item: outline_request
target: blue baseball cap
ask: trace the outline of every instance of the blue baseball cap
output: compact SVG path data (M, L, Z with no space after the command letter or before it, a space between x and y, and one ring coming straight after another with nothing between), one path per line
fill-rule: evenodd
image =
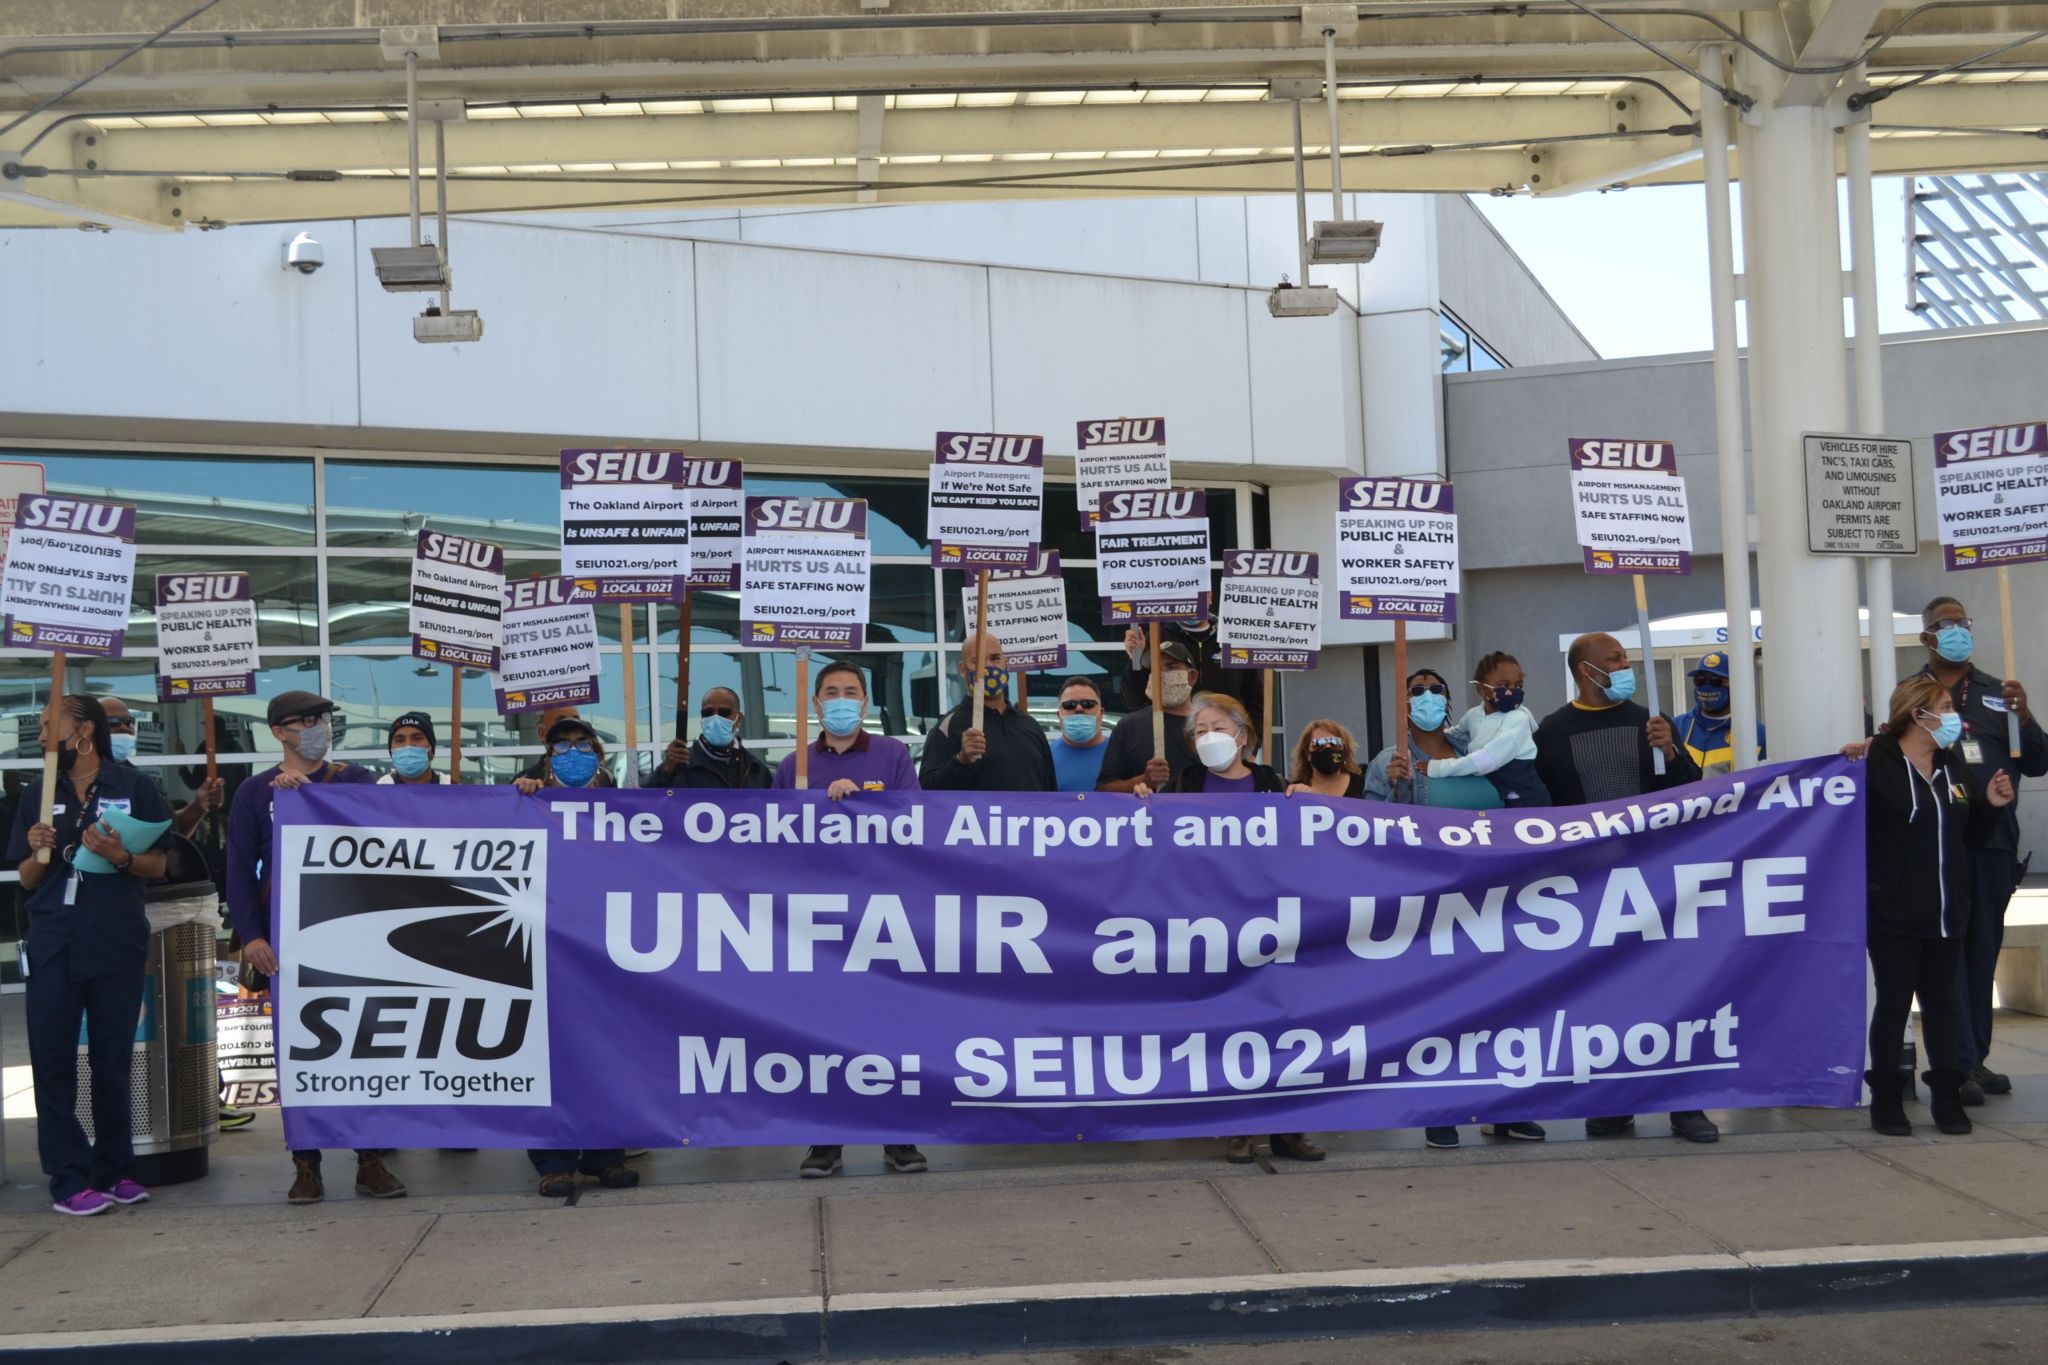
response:
M1702 675L1710 675L1725 681L1730 677L1728 660L1725 652L1715 650L1704 654L1692 674L1696 677Z

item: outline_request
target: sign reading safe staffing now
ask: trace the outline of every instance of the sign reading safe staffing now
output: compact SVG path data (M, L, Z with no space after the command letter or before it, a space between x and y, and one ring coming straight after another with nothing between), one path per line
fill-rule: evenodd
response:
M1320 647L1322 599L1318 554L1275 550L1231 550L1224 552L1216 621L1223 668L1303 670L1315 668Z
M795 497L748 497L740 572L740 628L743 645L760 648L821 647L856 650L862 648L870 601L870 563L866 500Z
M684 459L679 451L659 449L608 450L570 449L560 451L561 563L563 575L595 582L601 602L673 601L679 597L690 569L691 493L675 476Z
M1963 570L2048 560L2048 422L2029 423L1937 433L1934 438L1936 499L1940 538L1948 570Z
M1097 575L1103 622L1108 625L1158 621L1200 621L1209 612L1209 527L1203 490L1178 488L1162 490L1119 490L1102 494L1095 524Z
M500 662L495 683L496 707L501 716L598 701L599 650L593 603L599 595L583 581L564 576L517 580L506 585Z
M1170 460L1166 446L1166 430L1164 417L1095 419L1077 423L1076 493L1081 530L1091 529L1097 520L1101 496L1109 491L1138 489L1165 490L1172 486Z
M20 498L17 522L9 542L0 607L5 616L5 639L13 647L108 657L121 655L128 621L134 568L136 511L133 506L34 493Z
M936 435L934 460L929 473L928 535L933 565L944 568L1015 568L1029 566L1039 546L1043 508L1043 437L989 433L941 432Z
M1587 573L1688 575L1690 571L1691 545L1685 483L1676 466L1675 448L1670 441L1598 438L1571 438L1568 446L1577 538L1582 548Z
M1019 569L988 570L988 627L993 636L1002 643L1005 660L1013 671L1066 668L1068 625L1066 592L1058 551L1040 551L1031 564ZM981 629L977 616L977 580L971 580L961 589L966 637Z
M1918 552L1911 440L1874 436L1808 433L1803 438L1810 553L1820 554L1869 555L1912 555Z
M499 663L505 576L502 546L429 529L418 533L413 564L408 628L414 657L437 662L495 670Z
M156 620L161 657L157 676L159 699L165 702L195 698L253 695L259 663L257 618L249 573L159 574L155 581Z
M1340 620L1412 620L1455 623L1460 574L1459 537L1451 483L1409 478L1348 477L1340 480L1336 528Z

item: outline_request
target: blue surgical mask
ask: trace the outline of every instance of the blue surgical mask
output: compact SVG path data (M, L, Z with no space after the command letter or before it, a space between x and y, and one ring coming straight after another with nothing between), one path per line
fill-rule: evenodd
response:
M1971 657L1973 650L1973 633L1969 627L1951 624L1939 628L1936 633L1936 651L1945 662L1964 663Z
M131 733L113 733L109 735L112 758L118 762L129 762L136 752L137 737Z
M1429 692L1409 698L1409 716L1413 725L1425 732L1438 730L1444 723L1448 713L1447 699L1439 693Z
M1724 687L1717 685L1695 684L1695 696L1698 703L1706 712L1716 713L1724 709L1729 702L1729 691Z
M551 755L550 765L552 773L561 784L571 787L582 787L588 785L595 775L598 767L598 760L595 754L572 750L567 753Z
M1607 701L1618 703L1629 701L1636 694L1637 682L1636 672L1631 668L1609 673L1594 666L1596 672L1604 672L1608 680L1601 690Z
M1066 740L1075 745L1086 745L1092 743L1098 732L1099 722L1093 714L1076 713L1063 716L1061 723L1062 733Z
M428 770L431 760L431 753L426 747L409 745L393 749L390 754L393 766L401 776L409 779L418 778Z
M727 716L715 715L702 718L700 729L700 737L705 744L712 748L722 750L730 747L735 737L735 729L733 720Z
M1956 711L1940 715L1936 728L1932 732L1935 741L1940 748L1947 748L1954 745L1961 737L1963 730L1962 717Z
M858 699L840 697L824 699L820 708L822 724L829 735L841 738L853 735L861 726L863 705Z

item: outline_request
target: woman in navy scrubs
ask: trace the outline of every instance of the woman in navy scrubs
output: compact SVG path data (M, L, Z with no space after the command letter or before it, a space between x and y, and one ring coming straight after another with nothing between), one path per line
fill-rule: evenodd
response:
M151 823L174 818L157 785L146 773L113 761L106 715L96 698L72 693L45 709L39 734L45 750L57 748L59 776L50 824L41 823L42 777L31 778L22 794L6 857L17 863L29 919L26 1005L41 1158L57 1213L84 1217L149 1199L148 1191L131 1177L130 1054L141 1005L150 934L144 908L143 883L164 873L172 836L168 827L149 849L130 851L102 817L114 810ZM76 1115L76 1048L83 1017L92 1068L93 1142L89 1145ZM72 861L84 849L97 854L117 869L111 872L82 871ZM41 849L52 850L47 864L36 859Z

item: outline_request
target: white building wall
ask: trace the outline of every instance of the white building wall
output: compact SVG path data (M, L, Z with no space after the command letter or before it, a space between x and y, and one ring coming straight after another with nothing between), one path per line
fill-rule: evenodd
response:
M1440 253L1440 299L1505 360L1517 367L1581 362L1599 359L1597 352L1480 211L1464 195L1431 195Z

